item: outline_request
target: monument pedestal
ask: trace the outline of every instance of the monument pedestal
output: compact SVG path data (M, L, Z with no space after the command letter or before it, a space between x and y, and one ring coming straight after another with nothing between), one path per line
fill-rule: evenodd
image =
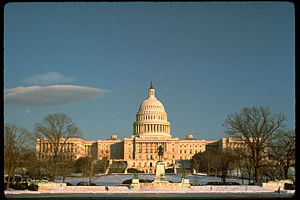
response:
M140 185L138 175L136 174L135 173L132 179L132 182L130 186L130 189L140 189Z
M156 175L154 181L155 182L168 182L166 178L165 171L165 167L164 162L159 161L158 163L157 161L156 170Z
M191 189L191 184L190 186L189 178L188 177L184 177L184 179L183 177L181 181L182 185L182 189Z
M156 190L174 190L187 189L191 189L191 188L188 177L186 176L183 177L180 183L171 183L168 181L167 181L165 173L165 167L164 162L158 161L156 167L156 173L154 181L150 183L139 183L139 180L137 175L134 176L132 180L132 183L129 188L132 189L137 189Z

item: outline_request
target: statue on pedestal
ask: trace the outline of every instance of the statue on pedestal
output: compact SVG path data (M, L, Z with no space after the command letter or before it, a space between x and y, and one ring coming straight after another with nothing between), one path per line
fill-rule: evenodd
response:
M163 153L164 155L164 150L162 146L160 145L158 149L159 162L160 161L162 161Z

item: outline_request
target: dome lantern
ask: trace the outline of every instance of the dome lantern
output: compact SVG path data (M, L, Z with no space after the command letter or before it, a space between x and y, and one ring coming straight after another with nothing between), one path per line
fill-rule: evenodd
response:
M148 91L148 98L155 98L156 100L155 95L155 90L152 85L152 81L151 79L150 87Z

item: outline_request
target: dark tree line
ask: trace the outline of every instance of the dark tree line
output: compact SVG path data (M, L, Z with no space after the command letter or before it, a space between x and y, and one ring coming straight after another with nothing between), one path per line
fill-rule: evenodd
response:
M65 177L69 175L73 172L79 172L91 176L91 174L96 173L103 172L105 167L107 169L107 158L100 161L95 162L89 157L85 158L88 162L83 165L89 165L88 173L86 170L80 163L75 161L70 155L70 153L64 150L69 139L72 138L81 136L80 132L71 119L64 114L60 113L56 114L51 114L45 117L42 122L35 124L35 133L31 133L24 129L12 124L6 123L4 129L4 169L8 175L8 180L13 180L17 171L19 174L26 175L34 179L38 179L47 178L53 181L56 176L62 176L64 181ZM47 159L39 159L35 148L36 146L36 139L42 139L42 138L46 139L52 147L52 154L49 154ZM7 189L10 181L7 181Z
M246 148L237 148L232 151L228 150L199 153L194 156L193 161L197 170L201 170L208 173L215 170L215 173L221 173L223 181L227 170L231 167L234 167L239 170L243 177L245 173L249 177L253 176L256 183L260 182L260 177L265 176L272 176L275 174L280 174L287 178L288 178L288 168L295 166L295 131L287 130L285 124L285 118L283 114L272 114L268 107L252 107L242 109L239 113L235 113L228 115L223 125L225 128L225 133L229 136L238 140L245 144Z
M192 159L192 168L197 170L195 171L199 172L203 172L210 176L211 175L218 176L216 175L221 175L222 182L226 182L227 174L229 170L233 170L237 161L237 155L234 151L228 150L219 150L215 149L213 150L206 151L204 152L200 152L194 155Z

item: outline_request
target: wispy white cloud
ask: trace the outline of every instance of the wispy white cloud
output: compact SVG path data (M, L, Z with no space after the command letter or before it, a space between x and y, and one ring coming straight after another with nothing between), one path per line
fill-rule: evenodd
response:
M72 77L68 77L56 72L49 72L47 73L38 75L34 75L23 80L24 83L35 85L46 85L50 84L65 83L69 83L74 81L76 79Z
M50 86L38 86L22 87L18 87L10 89L5 90L4 95L4 102L9 103L27 105L49 105L64 104L76 101L92 99L99 97L103 93L108 92L110 90L87 87L71 85L54 85Z

